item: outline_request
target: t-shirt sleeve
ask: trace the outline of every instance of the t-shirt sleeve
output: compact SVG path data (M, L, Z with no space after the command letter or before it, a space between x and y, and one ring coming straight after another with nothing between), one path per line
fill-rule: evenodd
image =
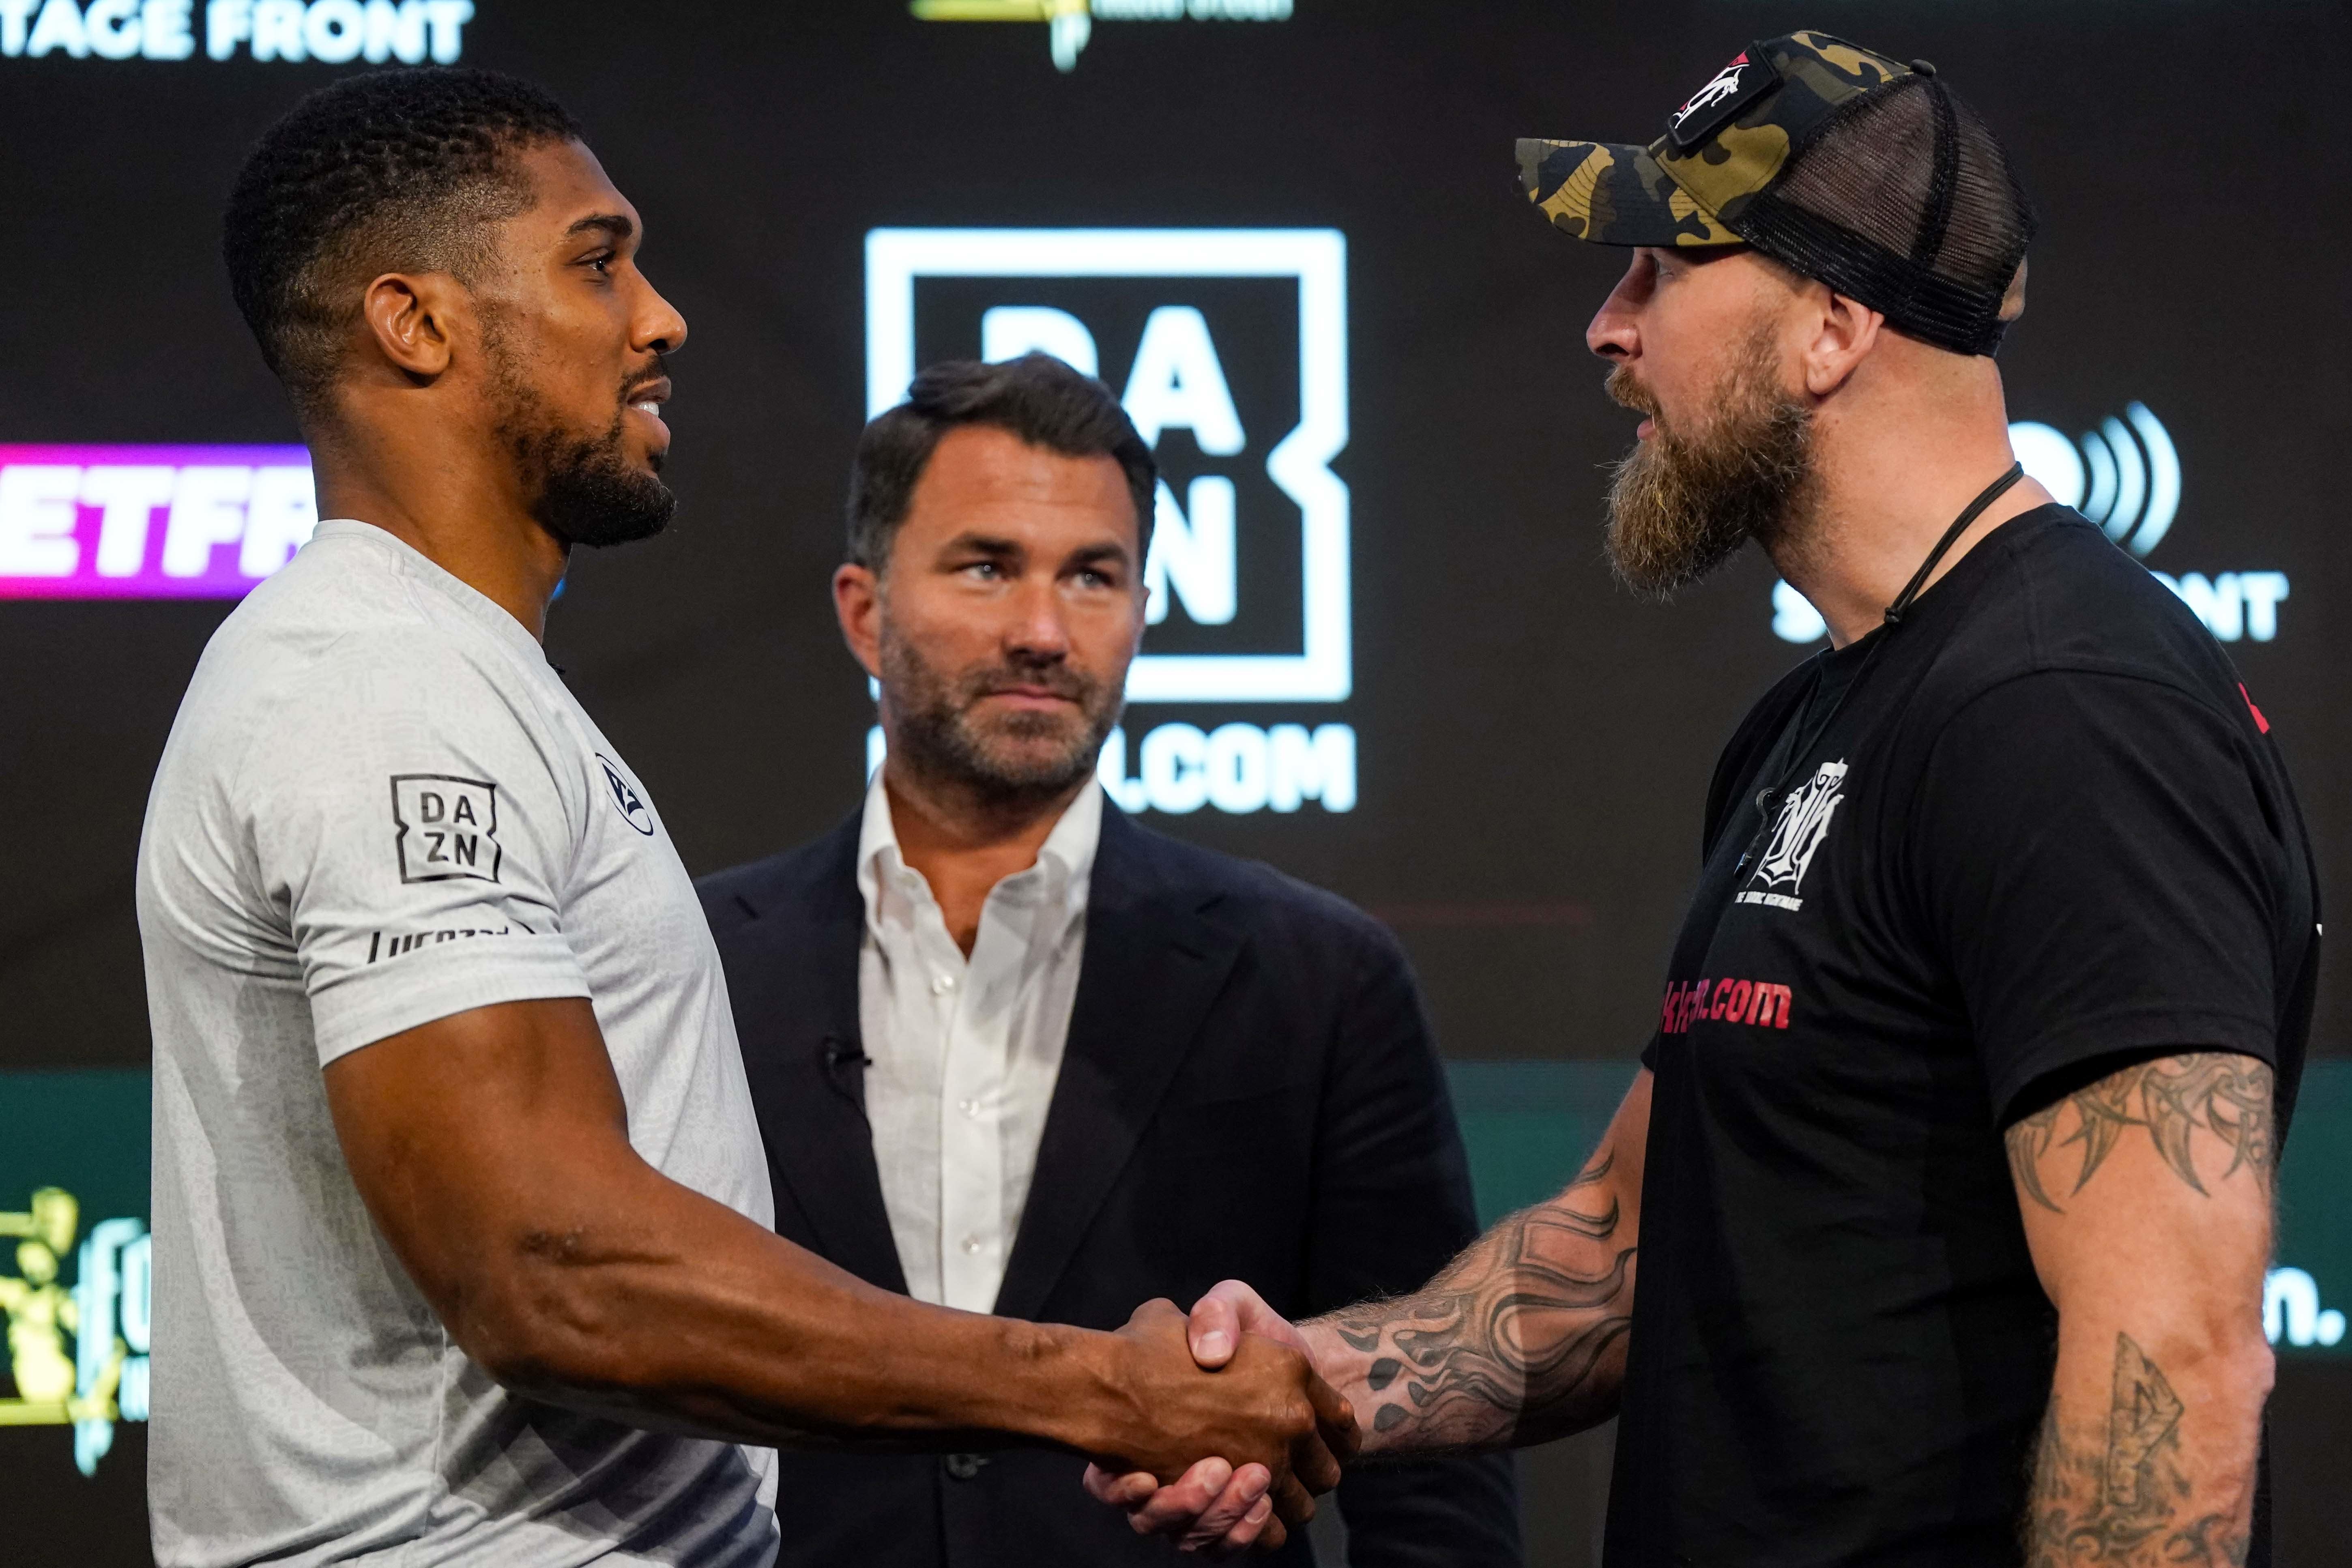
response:
M1951 966L2001 1120L2021 1113L2027 1090L2048 1075L2110 1056L2206 1049L2235 1050L2274 1063L2277 1007L2276 951L2291 859L2263 799L2247 744L2224 716L2186 692L2145 678L2049 670L2011 680L1970 700L1936 739L1907 837L1923 914Z
M264 895L289 921L322 1066L360 1047L443 1016L499 1002L590 994L560 923L560 890L572 858L577 818L559 773L564 752L513 675L498 679L454 649L344 645L331 650L282 696L245 758L236 780Z

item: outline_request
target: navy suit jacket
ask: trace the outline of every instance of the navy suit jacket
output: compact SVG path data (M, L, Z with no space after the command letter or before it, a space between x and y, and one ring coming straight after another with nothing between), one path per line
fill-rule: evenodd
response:
M1269 869L1147 832L1107 803L1090 889L1083 963L1068 1037L1027 1201L995 1308L998 1314L1111 1330L1152 1296L1187 1304L1224 1277L1244 1279L1294 1319L1420 1285L1475 1236L1475 1211L1460 1137L1415 982L1391 933L1349 904ZM858 819L800 848L707 879L699 885L722 960L773 1181L779 1233L883 1289L905 1290L863 1107L857 979L865 914L855 869ZM1082 1459L1056 1451L1010 1448L982 1456L781 1456L782 1564L908 1568L1089 1568L1181 1561L1081 1492ZM1516 1487L1508 1456L1360 1467L1339 1489L1354 1568L1514 1568L1520 1562ZM1312 1562L1303 1531L1272 1563Z

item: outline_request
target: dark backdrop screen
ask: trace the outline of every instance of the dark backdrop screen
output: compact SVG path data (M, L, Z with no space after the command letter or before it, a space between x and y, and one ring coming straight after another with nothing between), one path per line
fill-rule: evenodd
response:
M1046 347L1121 389L1166 468L1151 626L1105 782L1150 825L1273 862L1364 903L1400 930L1428 987L1493 1207L1517 1109L1555 1107L1528 1182L1569 1168L1583 1083L1611 1083L1650 1028L1666 942L1690 884L1707 770L1737 715L1820 634L1757 555L1663 609L1615 588L1599 550L1604 468L1631 440L1581 334L1622 259L1553 234L1517 195L1509 151L1518 135L1650 140L1668 111L1748 40L1810 24L1937 65L2006 139L2042 215L2027 314L2001 354L2020 455L2177 587L2225 642L2294 763L2330 889L2352 853L2338 444L2352 438L2352 317L2342 306L2347 186L2315 88L2352 64L2345 11L2328 4L1738 4L1384 5L1360 0L1107 0L1049 25L1035 3L754 6L514 0L0 1L0 207L9 241L0 300L0 1232L34 1236L33 1188L76 1188L80 1217L62 1270L142 1349L143 1251L100 1221L144 1216L146 1027L130 879L147 783L190 669L239 590L283 559L308 521L297 431L229 300L216 251L221 196L251 139L303 91L371 59L452 58L531 75L564 99L649 226L644 266L692 324L671 406L678 521L656 542L579 558L548 633L551 657L646 782L698 874L801 841L853 809L871 745L867 686L837 642L826 597L855 433L929 359ZM2352 1090L2323 1060L2288 1159L2284 1268L2273 1285L2284 1542L2327 1536L2316 1455L2346 1441L2352 1246L2340 1215ZM0 1397L0 1508L44 1561L134 1561L144 1529L136 1418L70 1428ZM1529 1469L1538 1560L1584 1562L1595 1480L1589 1449ZM2339 954L2324 976L2314 1051L2342 1054L2352 995Z

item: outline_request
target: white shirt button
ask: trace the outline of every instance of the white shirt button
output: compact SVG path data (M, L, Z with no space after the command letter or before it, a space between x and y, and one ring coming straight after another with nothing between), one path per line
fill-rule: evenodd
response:
M976 1255L982 1249L983 1242L978 1237L968 1237L961 1244L963 1251L968 1255Z
M970 1119L976 1119L980 1116L982 1108L980 1101L975 1099L966 1099L959 1101L959 1109L964 1116Z
M935 973L931 983L931 988L935 995L943 995L954 990L956 983L952 975L944 973Z

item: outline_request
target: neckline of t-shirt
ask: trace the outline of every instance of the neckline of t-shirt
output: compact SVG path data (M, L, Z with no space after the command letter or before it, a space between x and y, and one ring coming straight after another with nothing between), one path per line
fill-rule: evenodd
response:
M2069 510L2054 500L2016 514L1997 524L1915 598L1902 624L1916 625L1921 618L1940 618L1945 605L1963 605L1973 597L1973 592L1944 592L1948 588L1964 587L1973 591L1977 578L1992 568L1996 559L2008 553L2027 531L2019 525L2056 521L2042 514L2065 512ZM1825 662L1866 658L1868 652L1895 629L1883 622L1845 647L1824 650Z
M412 577L434 588L457 608L482 626L531 666L551 668L543 647L509 611L385 529L362 520L345 518L320 521L312 539L348 539L384 551Z

